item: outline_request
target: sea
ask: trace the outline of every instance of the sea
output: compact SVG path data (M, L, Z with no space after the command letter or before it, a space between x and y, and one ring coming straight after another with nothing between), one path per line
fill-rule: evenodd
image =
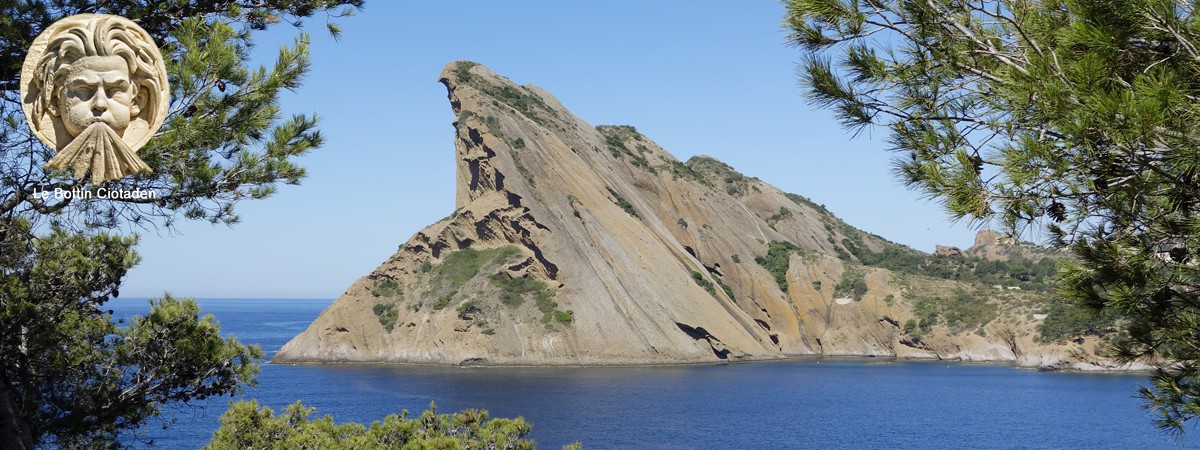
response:
M1200 427L1191 426L1181 438L1157 430L1137 395L1137 386L1148 383L1145 374L1098 374L1042 372L1003 365L868 358L813 358L780 361L678 366L530 368L474 367L469 368L370 364L291 365L263 363L257 386L245 389L238 399L253 399L278 411L297 400L316 409L315 416L331 415L337 421L371 422L406 409L415 416L435 402L440 413L472 408L488 410L493 417L523 417L534 425L530 437L541 448L555 449L577 441L589 449L1200 449ZM262 347L269 359L286 341L305 329L332 299L198 299L203 314L213 314L225 334ZM135 448L194 449L207 444L231 398L227 397L185 406L166 406L163 417L124 441ZM121 298L107 303L117 318L145 313L149 308L147 299Z

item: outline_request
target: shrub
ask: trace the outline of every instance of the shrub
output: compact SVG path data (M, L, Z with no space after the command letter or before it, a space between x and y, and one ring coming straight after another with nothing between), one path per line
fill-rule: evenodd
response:
M474 319L474 315L482 311L477 300L469 300L459 306L456 310L458 313L458 317L464 320L470 320Z
M536 279L528 277L524 277L514 278L504 273L491 275L489 278L492 284L500 289L500 299L502 303L508 306L515 307L520 306L524 301L525 294L537 292L550 291L545 283Z
M372 308L373 312L377 317L381 325L389 332L392 332L398 319L399 312L394 304L389 304L377 303Z
M539 311L543 313L541 321L547 329L554 329L552 324L556 323L567 324L573 321L573 311L569 310L565 311L557 309L557 303L552 300L555 294L553 290L545 289L538 293L535 303Z
M677 221L677 225L681 226L682 228L686 228L688 227L688 223L685 219L681 218L680 217Z
M713 277L716 283L727 295L731 300L736 300L732 290L729 286L724 283L720 277Z
M650 150L643 145L637 144L636 146L638 153L631 152L625 142L626 139L642 140L641 135L631 126L596 126L596 130L605 136L605 143L611 155L615 158L622 158L624 154L630 156L633 165L649 172L653 174L657 174L657 169L651 165L644 155Z
M935 325L942 320L953 333L973 330L986 324L996 318L998 306L988 301L986 297L978 291L970 292L959 288L950 297L932 296L920 296L915 299L914 314L923 318L922 323L928 322L929 326Z
M434 310L440 310L450 305L453 299L457 292L456 291L451 291L440 296L437 300L433 305Z
M702 274L696 271L691 271L692 277L696 284L702 287L711 294L715 295L715 288L711 282Z
M388 279L376 282L375 284L371 289L371 293L373 297L398 297L403 295L399 285L395 280Z
M623 197L617 192L610 187L605 186L607 190L613 198L613 202L620 207L627 213L633 217L638 218L638 214L631 204Z
M796 245L786 241L770 241L767 254L763 256L754 258L756 262L770 272L773 276L780 289L784 292L788 291L786 275L790 262L790 254L795 253L803 255L804 251Z
M431 267L434 276L433 285L446 285L452 290L456 290L479 273L484 266L506 260L520 254L520 250L514 246L510 245L491 249L477 250L468 247L452 253L446 256L441 264Z
M676 160L670 162L670 169L673 179L677 179L681 176L691 179L703 185L711 187L712 183L700 173L693 169L693 168L682 162Z
M311 418L315 410L296 402L277 414L269 407L260 407L256 401L237 401L220 417L221 427L216 430L205 449L265 449L288 448L352 449L367 450L409 448L424 449L481 449L485 448L527 450L534 449L534 442L525 439L533 427L523 419L491 418L486 410L468 410L453 414L438 414L432 402L427 410L411 417L406 409L398 415L393 414L367 425L352 423L336 424L330 416ZM562 447L580 449L578 443Z
M1047 316L1037 328L1039 342L1051 342L1085 335L1102 336L1113 331L1113 325L1120 317L1114 313L1097 314L1093 311L1062 299L1056 299L1051 302L1046 312Z
M489 115L484 117L483 122L488 127L488 131L497 136L502 136L501 127L498 118Z
M556 322L565 324L573 322L573 311L569 311L554 310L554 319Z
M532 173L523 163L518 153L516 152L510 152L514 165L517 170L532 188L536 186L536 182Z
M773 229L774 229L776 223L782 220L786 219L791 218L793 214L791 210L785 207L780 207L779 212L767 218L766 221L767 225Z
M470 69L476 65L474 62L460 61L456 63L455 73L456 77L456 82L461 83L467 83L472 79L472 75L470 73Z
M577 206L581 204L581 203L577 197L573 195L568 195L567 197L569 205L573 211L573 215L577 218L582 219L581 215Z
M827 216L830 214L824 205L819 205L807 198L798 194L788 193L783 193L787 198L797 204L807 206L816 210L823 216Z
M862 299L868 289L863 273L856 268L847 266L843 272L839 282L836 286L833 294L835 298L849 297L857 301Z

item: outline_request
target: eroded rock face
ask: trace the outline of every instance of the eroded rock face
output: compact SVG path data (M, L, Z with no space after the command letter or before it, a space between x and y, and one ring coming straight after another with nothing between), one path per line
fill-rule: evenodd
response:
M274 362L360 361L447 364L577 365L687 363L779 358L799 354L868 355L1017 361L1031 365L1079 363L1062 348L1035 344L1033 330L1037 322L1026 308L998 306L997 317L971 333L939 325L916 331L907 328L922 290L956 290L955 281L917 279L863 264L862 257L892 251L916 252L850 227L819 205L739 173L711 157L697 157L683 163L628 125L593 127L570 113L553 97L537 87L518 85L475 63L459 62L448 65L440 75L457 118L454 125L457 195L455 214L416 233L395 255L355 283L306 330L279 350ZM842 293L846 278L862 282Z

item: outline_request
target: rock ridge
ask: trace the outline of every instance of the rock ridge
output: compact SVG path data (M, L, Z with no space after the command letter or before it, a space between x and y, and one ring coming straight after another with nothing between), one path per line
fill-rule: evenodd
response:
M1087 337L1083 345L1038 342L1034 315L1044 302L1033 289L1018 291L927 276L923 267L946 263L932 258L962 258L962 253L940 256L922 253L853 228L816 203L740 173L714 157L696 156L683 163L631 126L590 126L543 89L515 83L478 64L461 61L448 64L439 76L454 114L456 196L454 213L413 235L394 255L352 285L303 332L274 355L273 362L376 362L460 365L583 365L700 363L782 358L793 355L861 355L1013 362L1022 366L1114 368L1094 351L1099 338ZM970 318L930 297L958 291L971 293Z

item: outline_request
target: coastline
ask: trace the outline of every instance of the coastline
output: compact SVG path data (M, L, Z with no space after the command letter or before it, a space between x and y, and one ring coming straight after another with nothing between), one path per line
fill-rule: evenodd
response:
M794 354L771 357L748 357L735 360L719 361L707 361L655 362L645 363L623 362L583 364L570 362L530 364L514 363L493 363L474 361L455 364L446 363L398 361L302 360L268 361L272 365L311 366L337 365L342 366L398 366L460 368L634 368L704 366L740 364L758 364L780 362L819 363L823 362L898 363L949 363L961 365L1006 366L1016 369L1046 372L1085 374L1150 374L1156 367L1143 364L1128 364L1129 368L1117 368L1082 362L1064 365L1022 365L1018 360L984 359L969 359L884 355L845 355Z

